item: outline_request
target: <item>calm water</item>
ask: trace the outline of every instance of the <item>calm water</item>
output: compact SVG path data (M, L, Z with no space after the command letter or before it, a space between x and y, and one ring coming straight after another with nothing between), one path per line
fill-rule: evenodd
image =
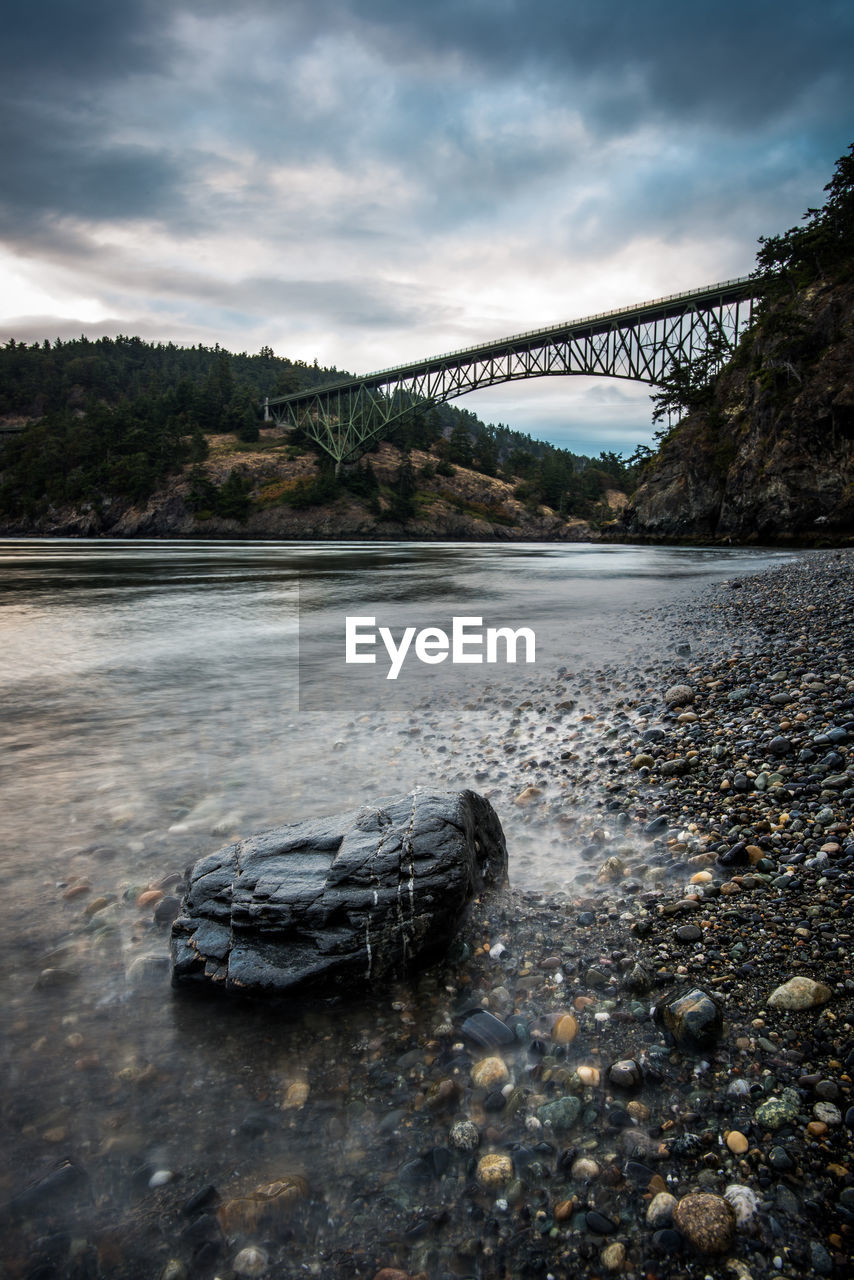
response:
M459 711L458 695L548 676L561 665L577 672L616 660L644 643L645 611L693 592L705 581L761 568L780 555L761 552L571 546L158 543L56 541L0 543L0 732L5 854L0 865L0 886L38 910L42 884L31 869L59 880L73 872L68 849L93 844L114 845L113 892L123 880L179 866L224 836L364 801L424 782L420 753L402 748L400 728L427 705L456 731L477 730ZM425 665L410 653L396 682L387 679L388 657L378 642L374 667L344 663L345 616L372 616L399 638L405 626L451 629L453 616L482 617L484 626L529 627L536 635L535 665Z
M264 1180L258 1151L220 1153L219 1116L254 1061L256 1096L306 1071L317 1029L277 1039L265 1028L195 1013L172 998L164 962L167 934L136 906L137 895L236 835L431 784L489 789L493 741L517 698L563 669L582 673L638 655L668 639L650 620L662 605L689 597L708 581L757 570L785 557L777 553L579 546L499 546L18 541L0 543L0 785L2 792L0 887L5 903L2 941L4 1094L0 1202L63 1155L83 1164L94 1181L98 1212L120 1214L148 1193L137 1169L180 1168L200 1179L212 1161L216 1177ZM375 667L344 664L344 618L370 615L399 637L404 626L450 628L453 616L481 617L485 626L529 627L536 634L536 664L511 667L407 663L398 682L387 681L383 650ZM523 814L499 809L507 831L515 883L542 887L554 881L554 837L525 838ZM36 985L45 968L67 975L55 986Z

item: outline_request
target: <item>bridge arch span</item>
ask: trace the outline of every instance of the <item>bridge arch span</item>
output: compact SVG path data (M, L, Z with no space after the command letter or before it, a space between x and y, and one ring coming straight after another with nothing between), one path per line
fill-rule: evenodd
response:
M340 464L354 460L413 408L428 408L485 387L516 380L554 376L589 375L620 378L657 385L675 360L688 362L703 351L712 340L724 339L724 348L732 352L752 316L752 306L761 293L761 281L749 276L525 333L276 398L265 402L265 418L281 425L301 428Z

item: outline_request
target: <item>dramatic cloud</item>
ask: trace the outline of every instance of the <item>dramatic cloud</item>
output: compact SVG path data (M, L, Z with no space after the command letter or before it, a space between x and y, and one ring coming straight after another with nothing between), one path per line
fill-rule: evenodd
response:
M0 53L0 116L5 170L0 195L0 339L111 332L256 350L268 342L280 353L360 372L744 273L752 268L757 237L795 224L807 205L818 203L834 162L853 137L850 89L854 12L847 0L695 3L556 0L310 0L250 0L238 6L215 0L46 0L8 13ZM464 402L483 415L580 448L627 447L651 436L647 388L564 379L490 389Z

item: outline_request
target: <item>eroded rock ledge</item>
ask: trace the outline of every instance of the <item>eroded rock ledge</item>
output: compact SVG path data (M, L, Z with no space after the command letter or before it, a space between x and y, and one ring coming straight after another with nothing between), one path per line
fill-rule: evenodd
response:
M346 991L367 990L441 955L452 939L465 906L473 895L505 884L508 858L501 824L487 800L471 791L452 794L417 793L354 812L282 826L230 845L198 861L192 869L188 890L172 929L173 982L177 985L197 983L245 994L336 997Z

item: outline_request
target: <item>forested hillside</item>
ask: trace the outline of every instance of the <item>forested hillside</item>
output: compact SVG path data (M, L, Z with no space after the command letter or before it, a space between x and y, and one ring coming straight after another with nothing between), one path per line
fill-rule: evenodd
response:
M264 398L316 386L344 375L339 371L277 357L269 347L254 355L201 346L186 348L121 337L23 344L12 341L0 350L0 522L6 528L50 528L51 513L77 507L101 513L117 503L145 504L168 482L186 478L188 508L197 512L245 522L259 496L256 484L241 463L240 448L257 448L262 435ZM468 410L442 405L413 411L385 437L404 457L413 449L426 451L434 461L421 464L423 479L460 467L512 483L515 497L530 506L541 504L564 516L601 514L602 498L611 490L631 491L646 450L627 461L610 452L594 460L534 440L501 424L488 427ZM311 441L292 431L287 438L290 460L303 454L314 460L311 468L282 490L280 502L298 509L331 503L347 494L361 498L376 515L385 513L368 459L336 478L331 474L328 460ZM207 464L214 438L230 436L236 443L233 468L223 480ZM405 521L415 507L404 495L394 505L394 518Z

